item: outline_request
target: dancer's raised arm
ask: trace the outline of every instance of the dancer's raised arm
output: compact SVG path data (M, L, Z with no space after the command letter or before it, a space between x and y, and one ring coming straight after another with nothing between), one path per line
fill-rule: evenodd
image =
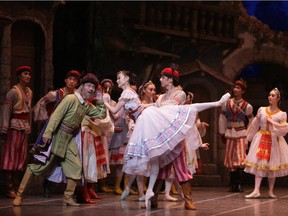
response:
M126 102L125 100L120 100L114 107L109 104L110 99L110 95L108 93L104 93L103 96L103 100L105 105L109 110L111 113L115 114L123 107Z

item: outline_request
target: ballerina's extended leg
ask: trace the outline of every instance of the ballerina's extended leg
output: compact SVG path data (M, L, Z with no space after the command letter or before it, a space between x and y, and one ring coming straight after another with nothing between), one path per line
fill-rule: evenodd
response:
M147 210L150 210L151 208L151 199L154 195L153 188L157 179L159 171L159 166L158 161L154 161L151 165L151 175L150 175L148 188L145 195L145 205Z
M196 108L197 112L200 112L205 110L208 109L215 107L221 106L231 97L230 93L227 93L223 95L219 101L213 102L197 103L189 105L193 107Z

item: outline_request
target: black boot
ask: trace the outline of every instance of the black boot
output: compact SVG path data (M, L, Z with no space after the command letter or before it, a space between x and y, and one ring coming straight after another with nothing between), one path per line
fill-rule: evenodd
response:
M235 180L237 184L236 188L236 192L241 192L241 194L244 190L243 189L243 175L244 169L242 168L237 168L237 178Z
M45 179L44 178L43 184L43 188L44 192L43 190L43 196L46 198L50 198L50 194L51 182L49 180Z
M231 186L229 190L229 192L237 192L237 184L236 179L237 175L237 171L231 171L230 174L230 186Z

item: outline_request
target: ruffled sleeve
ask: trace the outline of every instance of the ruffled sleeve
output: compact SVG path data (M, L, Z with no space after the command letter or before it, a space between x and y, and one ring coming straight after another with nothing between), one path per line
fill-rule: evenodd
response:
M221 110L221 112L219 116L218 122L219 134L223 135L224 134L225 134L227 127L227 119L225 115L226 111L227 111L226 106L227 108L227 101L226 103L222 105ZM229 98L228 102L230 100Z
M114 125L109 114L108 108L106 111L107 113L105 118L103 119L92 118L86 115L82 122L82 126L86 126L90 127L93 131L101 130L102 133L109 133L114 131Z
M248 122L248 128L249 126L252 122L254 116L253 115L253 108L251 104L248 104L246 110L246 115L249 121Z
M199 133L201 137L204 137L206 134L206 127L204 126L203 125L199 117L197 115L197 118L196 123L195 123Z
M258 132L260 125L260 117L261 113L260 115L262 109L264 108L262 107L260 107L257 112L256 118L255 116L247 130L247 139L248 141L252 141L252 140L257 132Z
M133 91L129 89L125 89L121 94L120 98L117 100L120 101L122 100L127 101L133 99L138 98L138 94Z
M0 117L0 132L3 133L7 133L8 130L10 125L11 116L13 112L13 107L15 103L19 100L18 94L16 89L13 88L7 93L6 98L4 104L2 108L2 111Z
M47 104L52 103L53 103L56 101L56 97L57 95L56 91L50 91L43 97L42 97L32 109L33 115L33 120L36 121L44 121L48 119L49 117L47 110Z
M287 114L286 112L282 112L281 114L281 118L279 123L277 125L277 123L272 125L272 130L271 130L273 135L280 136L284 136L286 135L288 131Z

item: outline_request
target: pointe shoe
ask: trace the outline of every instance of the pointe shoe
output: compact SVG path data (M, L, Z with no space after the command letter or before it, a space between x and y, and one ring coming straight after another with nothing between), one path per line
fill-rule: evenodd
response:
M121 196L121 200L125 200L130 193L130 189L128 188L126 188L123 192Z
M177 202L178 200L178 199L173 197L168 194L165 194L164 199L166 201Z
M273 199L277 199L278 198L273 192L269 192L269 193L268 197Z
M145 200L145 195L143 195L139 197L138 200L140 202L146 201Z
M145 204L146 210L150 210L151 208L151 199L154 195L154 193L151 189L151 191L146 192L145 197Z
M259 198L260 196L260 192L256 192L254 191L250 194L245 196L245 198L251 199L252 197L252 199L255 198Z
M230 93L227 93L223 95L219 101L218 100L219 106L220 106L226 102L231 96Z

